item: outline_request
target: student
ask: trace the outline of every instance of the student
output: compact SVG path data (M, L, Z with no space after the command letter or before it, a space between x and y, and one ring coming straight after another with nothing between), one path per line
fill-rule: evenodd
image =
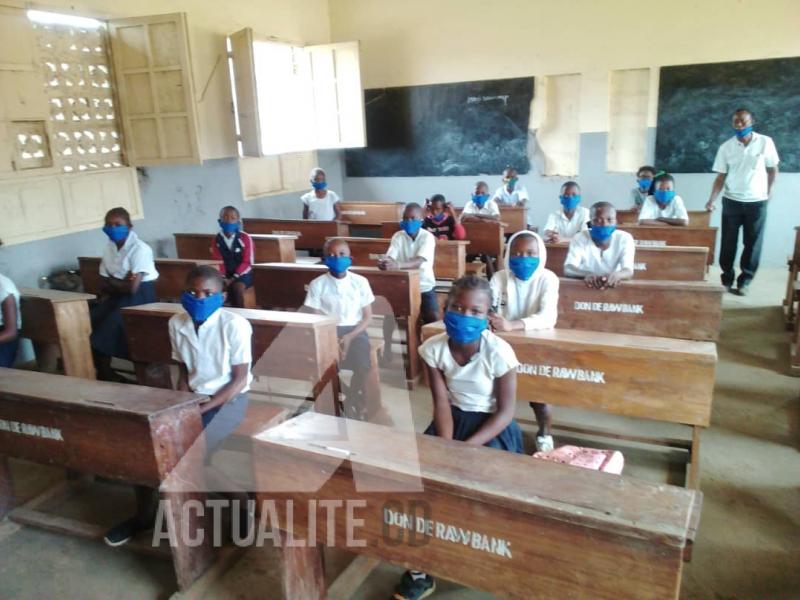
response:
M572 238L564 265L564 274L569 277L583 278L588 286L600 289L614 287L621 281L633 277L635 246L633 238L630 234L616 229L616 211L612 204L605 202L597 202L590 209L590 229Z
M19 343L19 331L21 327L21 315L19 305L20 295L18 289L11 279L0 273L0 367L10 368L14 365Z
M655 178L653 195L647 197L639 212L638 225L658 225L687 226L689 222L688 214L681 197L676 195L674 188L674 179L672 175L664 173Z
M225 280L225 288L229 304L234 307L243 308L245 291L253 285L252 265L254 261L254 245L251 237L241 229L241 221L238 209L232 206L227 206L220 210L218 223L221 231L216 235L212 249L212 258L221 261L220 270Z
M466 237L464 230L460 223L460 219L453 208L451 204L447 203L444 196L440 194L435 194L430 200L426 202L426 215L422 225L423 229L431 232L437 239L450 240L462 240Z
M487 182L479 181L476 184L470 200L465 206L461 214L461 219L463 222L485 220L494 220L496 221L500 219L500 210L495 200L489 198L489 190Z
M327 189L326 173L321 168L317 167L310 171L310 181L313 189L300 197L303 204L303 219L310 220L332 221L340 218L339 196L333 191Z
M504 260L505 269L495 273L490 282L492 297L492 311L488 317L493 331L537 330L554 328L557 320L559 278L551 271L546 269L546 247L538 234L530 231L519 231L510 238L506 248ZM550 451L555 448L551 432L551 414L547 404L531 402L539 427L536 439L537 451Z
M234 432L244 418L248 407L248 393L252 379L251 369L252 355L251 345L252 327L244 317L224 309L224 281L218 269L206 265L193 268L186 278L186 289L180 298L184 311L173 315L168 323L173 360L177 362L179 371L177 389L207 396L207 401L200 405L206 450L205 463L210 466L212 456L230 434ZM110 546L120 546L128 541L139 532L154 527L156 507L154 490L137 485L138 514L110 529L103 539Z
M544 228L545 241L551 243L570 240L577 234L588 229L589 211L586 207L580 206L581 198L581 188L576 182L568 181L562 185L559 197L562 208L550 214Z
M511 346L488 329L488 318L492 297L489 282L471 274L454 282L448 297L445 319L446 332L432 337L420 346L419 351L425 366L433 400L433 421L424 433L479 446L485 446L516 453L523 453L522 433L514 418L516 395L516 368L519 363ZM427 574L417 571L406 571L395 591L394 598L400 600L415 600L426 597L435 590L435 581Z
M121 308L156 302L155 282L158 278L151 247L139 239L133 228L128 211L119 207L110 210L106 213L103 231L109 238L100 263L99 273L103 280L100 301L91 310L92 333L90 337L98 379L106 381L127 381L111 368L111 357L128 358L128 348L121 315Z
M340 238L333 238L326 241L323 250L323 261L330 271L310 281L303 307L305 311L337 317L337 332L342 360L341 366L354 372L350 388L353 393L347 395L346 414L358 418L370 420L375 417L380 407L380 394L378 373L371 363L371 351L367 330L372 318L372 304L375 299L368 281L364 276L349 271L352 261L350 249L346 241Z
M519 183L517 170L511 166L507 166L503 172L502 179L503 184L493 193L492 200L499 205L525 207L529 197L526 188Z
M637 186L631 190L631 197L633 204L632 209L636 211L640 210L647 197L653 193L653 184L656 174L656 170L653 166L644 165L639 168L637 172Z
M430 323L439 319L439 309L435 289L436 283L433 268L436 245L434 234L422 228L422 209L418 203L409 203L404 208L402 221L400 222L401 230L393 235L386 255L378 260L378 266L381 270L420 269L421 317L423 323ZM394 328L394 319L384 317L384 336L385 344L382 359L385 365L392 361L391 339Z

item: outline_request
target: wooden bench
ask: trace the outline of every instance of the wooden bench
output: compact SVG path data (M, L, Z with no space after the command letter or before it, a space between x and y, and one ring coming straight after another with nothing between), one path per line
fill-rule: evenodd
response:
M692 443L671 441L667 445L688 450L688 485L696 489L699 478L699 448L701 428L709 427L717 356L715 343L579 330L556 329L547 331L507 332L498 335L511 344L519 361L517 390L519 401L545 401L552 404L685 425L692 428ZM422 326L422 341L445 330L442 321Z
M95 369L90 342L91 324L88 302L95 299L94 294L66 292L54 290L23 288L20 291L20 308L22 323L20 336L29 339L33 342L39 369L45 371L54 371L56 355L61 355L65 374L91 380L96 379Z
M159 277L156 281L156 297L162 301L177 301L186 288L186 278L190 271L199 265L217 266L220 262L212 260L188 259L173 259L159 258L154 261ZM99 273L101 257L78 257L79 270L84 290L93 294L100 295L102 290L102 278Z
M721 285L699 282L628 280L613 288L602 290L588 288L582 280L561 278L560 283L557 328L587 330L703 341L718 341L722 311L722 296L724 289Z
M339 388L337 368L339 353L336 331L336 320L330 317L303 313L268 311L248 309L224 308L247 318L253 328L252 347L252 374L311 382L312 388L310 399L314 400L317 411L335 414ZM172 353L167 321L175 314L184 311L180 304L154 303L121 309L130 356L136 367L137 381L141 384L155 384L148 372L148 365L172 363ZM157 386L172 384L159 381ZM270 358L262 358L266 350Z
M397 223L402 219L405 203L399 203L364 201L351 202L339 202L340 212L340 220L348 225L350 230L350 235L359 236L373 236L377 235L382 223L386 221L393 221Z
M9 513L10 519L22 524L38 526L53 531L100 539L104 533L103 527L34 510L61 489L68 493L69 482L15 509L14 491L7 458L18 458L42 464L58 466L127 483L158 488L200 435L202 427L199 405L200 395L121 384L97 382L79 378L0 368L0 518ZM208 568L213 558L210 536L206 534L201 545L190 547L184 544L185 535L194 537L196 528L202 527L209 533L211 522L192 511L189 521L182 518L182 508L186 500L202 499L205 494L165 491L161 498L170 500L173 513L177 545L172 547L172 557L179 587L185 589ZM149 542L144 549L155 552Z
M705 228L710 227L711 213L705 210L697 210L695 211L688 211L689 223L689 227L701 227ZM634 225L638 224L639 215L638 212L632 209L617 209L617 222L621 225Z
M273 235L251 234L254 246L254 262L296 262L295 244L296 237L292 235ZM211 249L216 234L176 233L174 235L178 257L184 259L212 259Z
M420 371L419 359L417 350L419 343L417 330L420 312L419 270L382 271L375 267L351 267L352 271L367 278L376 300L372 306L373 314L393 316L405 332L408 359L406 365L406 376L408 383L416 382ZM329 271L324 265L272 263L254 265L254 288L258 305L267 309L297 309L303 305L310 281Z
M349 227L346 223L333 221L297 220L267 219L260 218L244 218L243 222L244 228L249 234L291 235L296 237L295 248L299 250L312 251L321 251L327 238L334 237L349 237Z
M788 273L788 278L785 296L783 302L787 324L790 328L794 323L796 315L796 308L795 303L796 299L795 292L795 284L798 279L798 273L800 273L800 226L795 227L795 242L793 252L787 259Z
M708 249L707 260L708 265L713 264L715 253L717 233L717 227L670 226L624 225L618 228L632 234L637 244L637 249L643 247L662 246L704 247Z
M707 272L707 260L708 250L704 247L680 247L674 246L658 247L638 246L636 250L634 268L634 279L641 280L705 281ZM547 268L560 277L564 276L564 263L568 250L568 242L546 243L548 253Z
M379 560L418 570L505 598L600 598L645 599L678 597L683 563L689 559L699 522L702 503L701 492L558 464L427 435L411 434L382 426L307 413L273 428L256 438L254 465L260 506L275 506L278 522L298 540L316 540L316 544L281 547L281 587L285 598L349 598ZM324 580L322 543L357 553L358 557L330 587ZM333 499L339 503L335 512L323 506ZM368 484L378 484L381 491L363 491ZM348 433L340 439L330 434L338 430Z
M463 241L437 240L433 267L435 278L440 279L456 279L464 275L466 266L466 259L467 247L471 242ZM379 258L387 253L390 243L390 236L379 238L361 238L357 237L343 238L348 242L353 260L353 264L357 266L375 266Z

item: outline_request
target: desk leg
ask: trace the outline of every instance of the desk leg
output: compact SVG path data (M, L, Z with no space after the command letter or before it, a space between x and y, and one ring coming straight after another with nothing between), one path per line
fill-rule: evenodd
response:
M700 463L700 442L701 428L698 426L692 426L692 438L690 462L687 478L687 488L692 489L699 489Z
M280 555L281 581L283 596L286 600L323 600L326 591L324 574L323 551L322 546L318 545L313 547L293 547L281 546L279 550Z
M35 341L33 343L37 370L43 373L47 373L54 374L58 373L58 357L60 352L59 345L55 343Z
M420 365L418 351L419 341L420 323L418 317L414 318L409 317L402 319L406 335L408 362L406 368L407 384L409 389L413 390L416 384L420 369Z
M0 519L4 518L9 511L15 506L15 498L12 479L7 457L0 454Z
M179 588L185 590L210 567L214 559L214 552L212 547L213 527L210 510L202 506L202 515L190 505L186 506L188 501L204 502L205 494L194 492L167 491L162 493L162 499L169 501L168 507L172 514L167 522L171 528L174 524L171 539L176 544L171 546L174 568Z
M55 304L54 310L59 340L59 345L66 375L92 380L96 380L96 375L89 338L91 334L91 323L89 314L88 305L85 301Z

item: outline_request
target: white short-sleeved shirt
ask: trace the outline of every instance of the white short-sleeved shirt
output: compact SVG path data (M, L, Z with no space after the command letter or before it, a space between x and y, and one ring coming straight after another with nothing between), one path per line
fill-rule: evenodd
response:
M333 221L335 218L334 204L340 201L339 197L333 190L326 190L326 195L322 198L318 198L313 189L300 197L303 204L308 207L308 216L309 220Z
M488 330L482 332L479 350L466 365L462 366L455 361L448 345L448 333L442 333L430 338L419 347L419 354L426 364L443 372L447 386L450 403L464 411L488 413L494 413L497 409L497 400L495 394L495 379L501 377L520 364L511 346L507 342Z
M664 209L661 209L653 196L648 196L641 208L638 217L639 221L648 220L655 220L660 218L677 219L685 219L688 221L689 217L681 196L675 195L671 201L667 203Z
M525 187L521 185L516 185L513 191L509 193L505 185L503 185L496 189L491 199L500 205L516 206L522 202L529 199L528 193Z
M466 215L471 214L493 216L500 217L500 210L497 202L493 199L488 199L480 209L472 200L468 201L463 210L461 215Z
M587 223L590 218L590 213L588 208L581 206L577 206L574 211L571 219L568 219L564 213L563 209L550 213L544 229L546 231L556 231L561 239L570 239L580 232L588 229Z
M143 273L143 282L155 281L159 276L154 263L153 252L149 245L142 241L134 231L130 231L122 248L118 249L114 242L109 241L104 250L99 270L100 275L104 277L112 277L118 279L124 279L129 272L134 274Z
M1 274L0 275L0 303L3 303L10 296L14 296L17 314L17 329L21 328L20 295L19 290L11 279ZM2 310L0 310L0 327L4 326L4 320Z
M746 146L734 136L721 144L717 152L712 168L714 172L727 174L725 179L722 196L742 202L754 202L768 199L768 180L766 168L776 167L780 160L775 146L771 137L753 132L750 141Z
M224 309L218 309L195 331L194 323L188 313L184 312L173 315L168 323L173 359L186 365L188 373L188 383L191 390L199 394L214 395L231 380L233 365L248 364L247 382L243 392L248 391L252 380L250 369L252 361L252 326L244 317Z
M597 246L591 238L589 231L582 232L571 239L565 263L565 272L569 266L576 270L601 275L606 275L612 272L625 269L634 270L635 243L631 234L625 231L615 230L611 237L609 247L603 251Z
M372 304L375 299L368 281L364 276L347 271L344 277L340 279L335 277L329 273L319 276L309 283L304 305L320 311L326 315L336 317L338 321L338 326L355 326L361 321L363 314L363 308Z
M433 289L436 284L433 267L434 263L436 244L436 239L434 235L425 229L420 229L414 240L404 231L398 231L392 236L387 256L397 261L404 262L420 257L425 259L420 268L420 292L427 292Z

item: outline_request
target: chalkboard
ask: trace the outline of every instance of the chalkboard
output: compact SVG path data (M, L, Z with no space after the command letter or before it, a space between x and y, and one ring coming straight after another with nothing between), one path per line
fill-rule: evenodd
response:
M755 130L773 138L781 160L780 167L782 171L799 172L800 166L800 58L777 59L666 67L661 67L656 140L656 167L673 172L688 173L710 173L717 147L733 135L731 121L734 110L740 107L747 107L755 114L756 122Z
M348 177L427 176L440 176L500 174L508 164L515 166L520 173L527 173L530 167L528 159L528 126L535 79L529 77L497 80L364 90L367 133L367 148L346 150L346 171Z

